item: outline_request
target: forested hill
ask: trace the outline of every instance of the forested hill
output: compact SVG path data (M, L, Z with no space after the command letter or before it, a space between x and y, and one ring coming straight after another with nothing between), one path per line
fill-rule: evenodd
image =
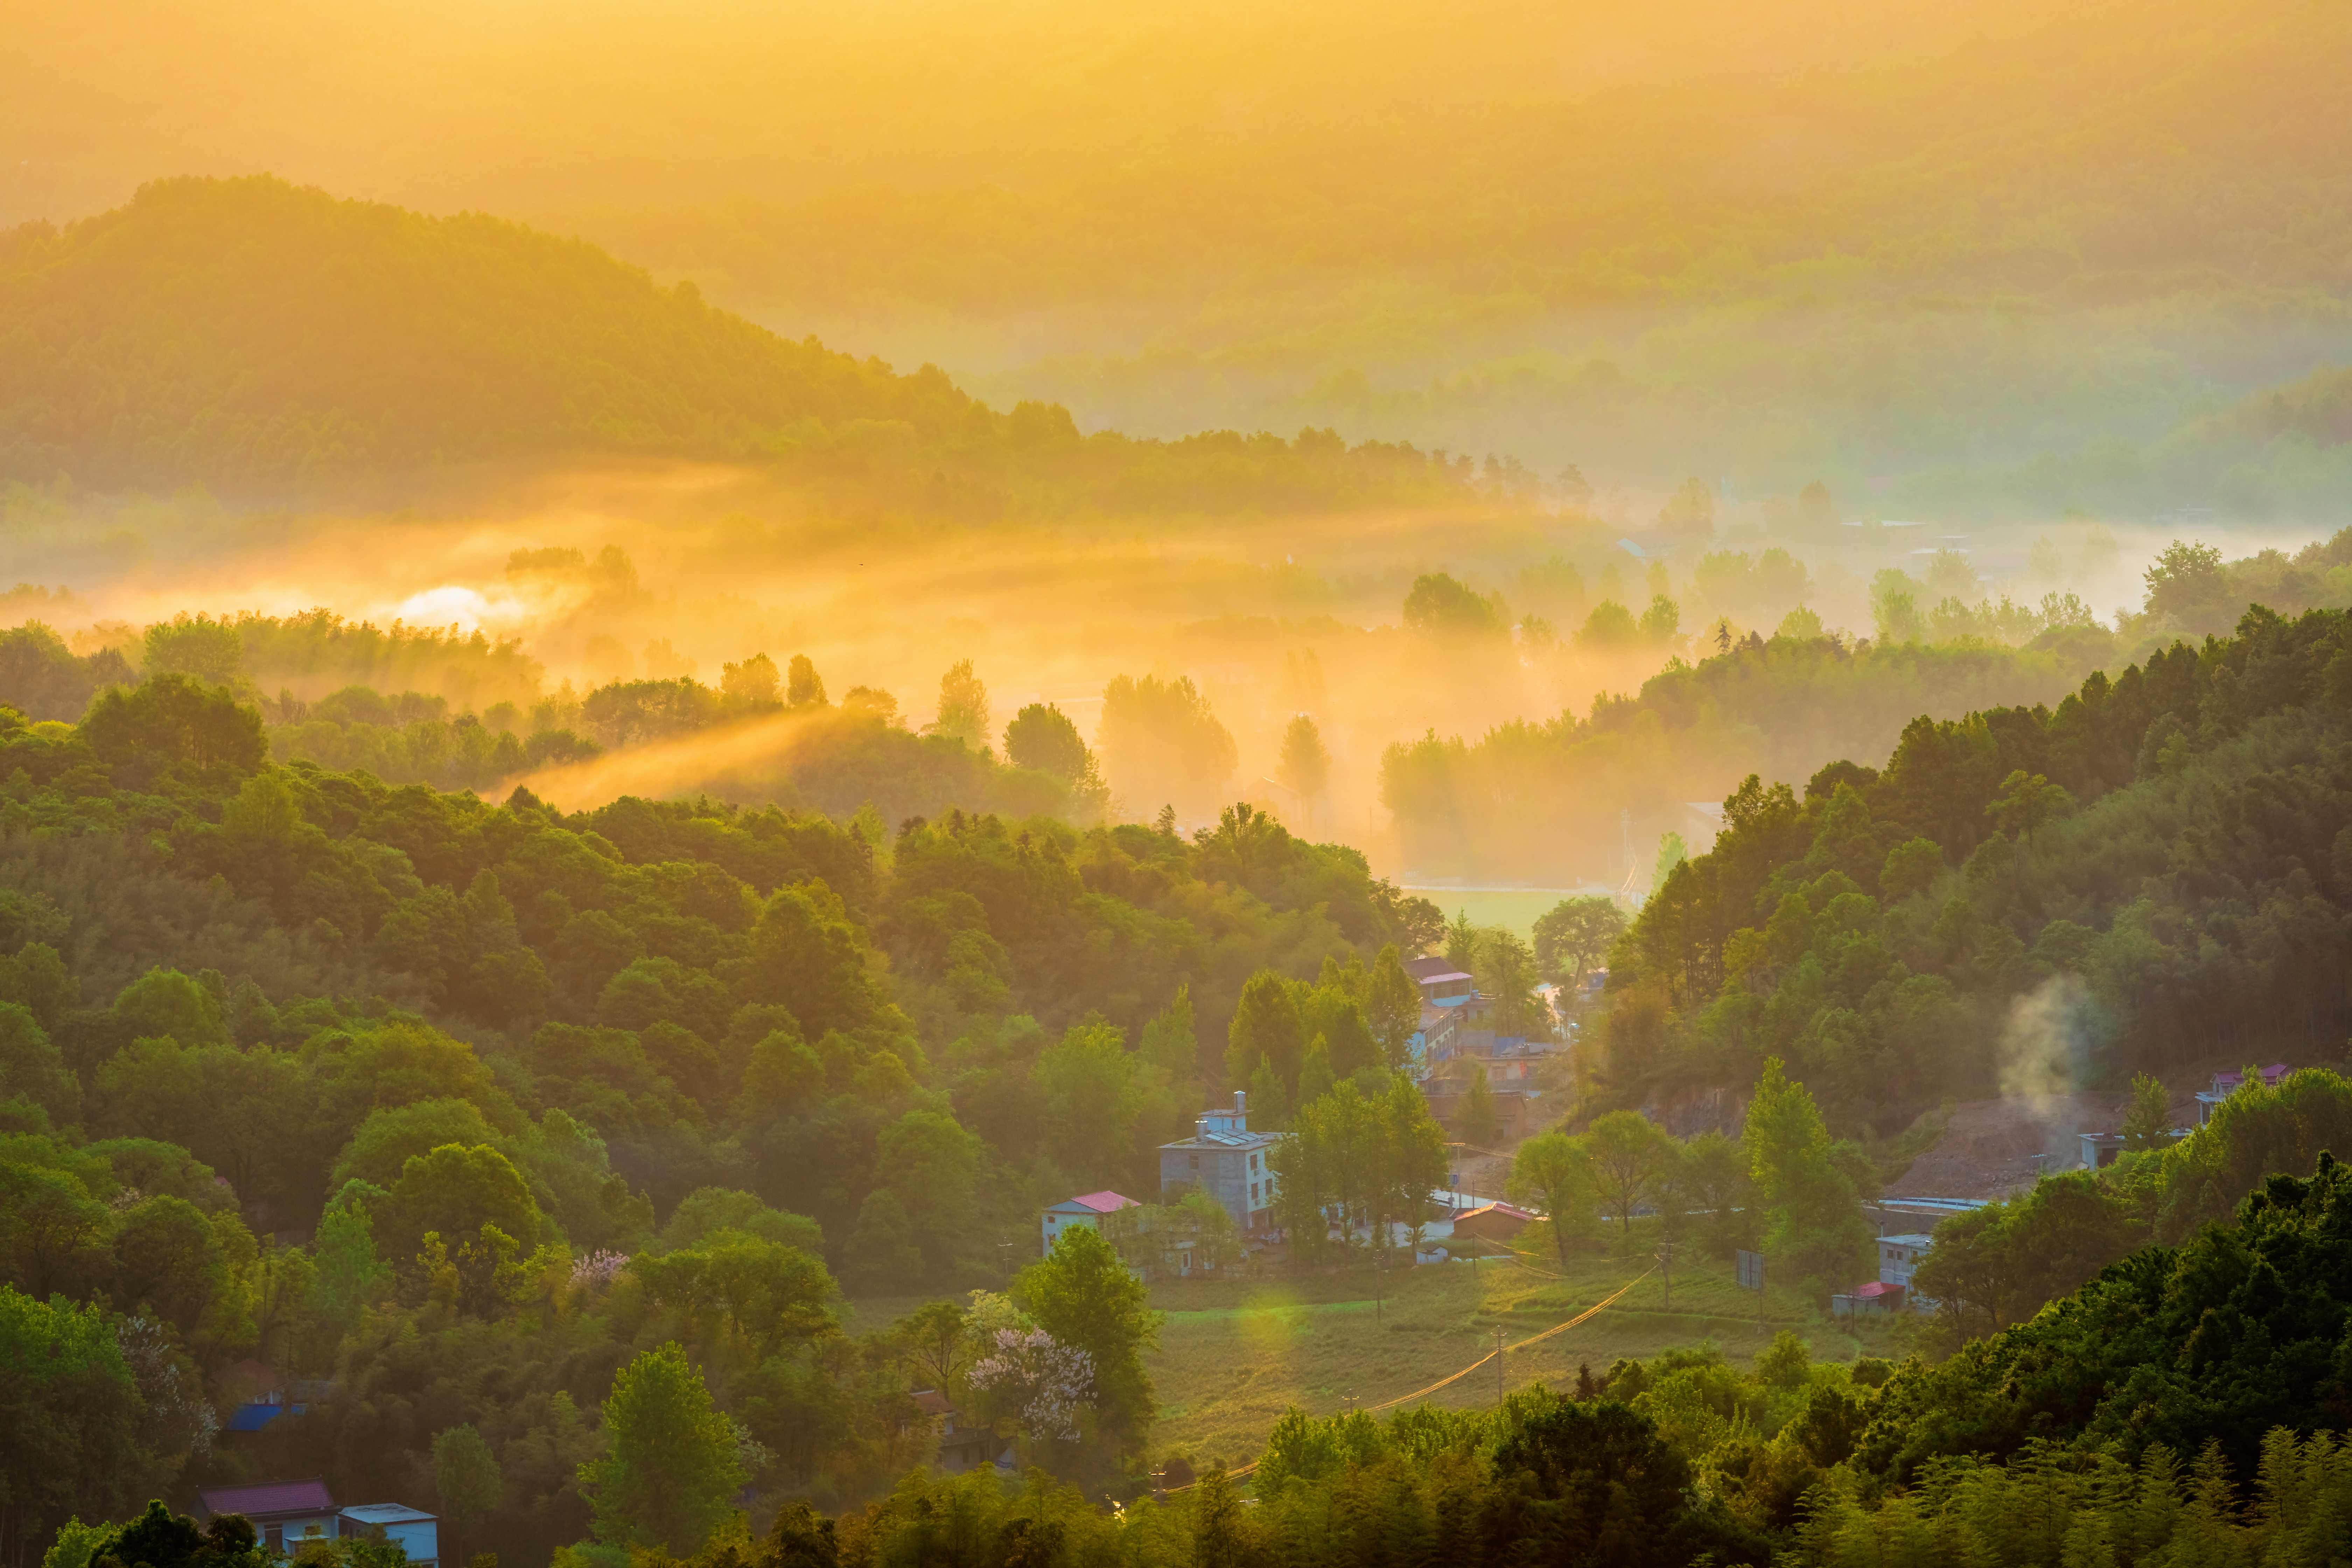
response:
M0 238L0 479L155 489L200 482L228 493L272 492L461 463L611 454L798 460L832 472L892 466L917 475L952 507L1001 506L1013 481L1143 510L1234 504L1316 505L1379 498L1511 499L1528 485L1476 481L1469 462L1373 442L1351 450L1328 431L1283 439L1221 432L1168 444L1080 434L1065 408L1034 403L992 412L929 364L909 374L777 335L704 303L690 283L669 290L594 247L476 214L436 218L257 177L152 183L126 206L58 229L29 224Z
M689 287L669 291L594 247L475 214L438 219L257 178L171 180L146 185L130 205L58 232L29 225L0 243L0 363L9 366L0 406L0 462L10 474L44 478L58 468L94 481L229 480L552 451L605 450L735 455L858 420L899 421L936 434L975 409L938 371L902 376L810 343L792 343L700 302Z
M1914 720L1881 769L1833 762L1798 792L1750 779L1726 802L1727 827L1709 853L1675 868L1612 955L1608 1092L1622 1100L1752 1082L1763 1058L1780 1057L1819 1094L1836 1131L1890 1136L1942 1100L1977 1099L2038 1074L2120 1085L2132 1072L2183 1073L2221 1052L2226 1060L2336 1060L2351 1021L2342 978L2352 935L2352 616L2314 609L2291 621L2255 605L2231 637L2173 645L2111 679L2096 672L2055 707L1990 709L1955 721Z

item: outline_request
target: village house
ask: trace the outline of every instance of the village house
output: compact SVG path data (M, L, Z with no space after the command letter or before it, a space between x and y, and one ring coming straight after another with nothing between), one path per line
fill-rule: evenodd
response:
M242 1515L253 1524L264 1545L273 1551L290 1552L304 1541L340 1539L339 1509L320 1477L303 1479L198 1488L196 1516L200 1521L230 1515Z
M1410 1057L1426 1066L1450 1055L1454 1034L1485 1014L1484 1000L1476 991L1473 975L1458 970L1444 957L1423 957L1404 961L1404 969L1420 992L1421 1008L1417 1029L1408 1047Z
M1932 1246L1932 1236L1922 1233L1907 1233L1883 1237L1877 1242L1880 1282L1909 1289L1916 1268Z
M412 1565L437 1567L437 1521L435 1515L404 1505L388 1503L352 1505L341 1510L339 1518L340 1534L345 1538L363 1537L388 1541L401 1547Z
M939 1439L937 1468L947 1475L960 1475L991 1466L1008 1446L1006 1441L983 1426L969 1423L961 1412L938 1390L918 1390L910 1396Z
M197 1490L195 1517L201 1521L231 1515L241 1515L253 1524L263 1546L274 1552L290 1554L305 1542L364 1537L389 1541L400 1546L408 1562L418 1568L438 1568L436 1516L399 1503L337 1506L321 1478L301 1479L203 1487Z
M1141 1206L1138 1200L1107 1190L1066 1199L1044 1209L1041 1223L1042 1250L1050 1252L1059 1236L1069 1227L1079 1225L1101 1232L1104 1215L1125 1209Z
M2216 1072L2212 1077L2210 1089L2194 1095L2199 1108L2199 1122L2200 1126L2209 1122L2214 1110L2231 1095L2246 1085L2249 1080L2242 1071ZM2292 1070L2284 1064L2273 1064L2258 1069L2264 1088L2276 1088Z
M260 1362L249 1358L232 1366L222 1377L222 1384L237 1401L223 1428L232 1434L257 1432L282 1415L299 1415L329 1393L332 1384L321 1380L287 1380Z
M1197 1118L1194 1136L1160 1146L1162 1203L1174 1202L1189 1190L1205 1191L1226 1209L1242 1231L1271 1229L1276 1177L1265 1158L1276 1140L1274 1134L1251 1131L1247 1125L1246 1091L1235 1091L1233 1109L1205 1112Z
M1860 1285L1849 1293L1832 1296L1832 1316L1893 1314L1907 1307L1916 1311L1933 1310L1934 1301L1916 1296L1911 1288L1915 1270L1932 1247L1932 1237L1923 1233L1907 1233L1880 1237L1877 1245L1879 1279Z

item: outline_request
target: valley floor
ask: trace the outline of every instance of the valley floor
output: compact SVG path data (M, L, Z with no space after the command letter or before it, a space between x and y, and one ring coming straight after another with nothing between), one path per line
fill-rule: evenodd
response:
M1254 1458L1283 1411L1294 1405L1316 1416L1378 1405L1462 1371L1493 1350L1498 1326L1508 1347L1576 1316L1631 1280L1633 1289L1590 1321L1522 1350L1506 1350L1505 1386L1574 1385L1580 1364L1601 1376L1615 1360L1711 1343L1736 1363L1748 1363L1783 1328L1796 1331L1822 1360L1906 1353L1903 1324L1829 1320L1790 1289L1768 1289L1759 1322L1758 1295L1738 1288L1732 1264L1693 1254L1675 1264L1671 1312L1654 1260L1580 1255L1564 1270L1550 1255L1510 1262L1450 1263L1381 1272L1377 1310L1371 1269L1231 1281L1191 1279L1154 1283L1150 1304L1167 1316L1150 1367L1162 1404L1153 1438L1154 1455L1237 1465ZM1497 1387L1492 1363L1427 1396L1432 1404L1465 1408L1493 1404ZM858 1331L882 1326L920 1303L878 1300L856 1303Z

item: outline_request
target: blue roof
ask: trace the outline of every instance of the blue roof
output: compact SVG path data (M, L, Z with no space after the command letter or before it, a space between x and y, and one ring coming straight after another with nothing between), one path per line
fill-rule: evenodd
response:
M271 1403L255 1402L241 1405L228 1419L225 1429L230 1432L252 1432L261 1430L271 1421L286 1412L285 1405Z

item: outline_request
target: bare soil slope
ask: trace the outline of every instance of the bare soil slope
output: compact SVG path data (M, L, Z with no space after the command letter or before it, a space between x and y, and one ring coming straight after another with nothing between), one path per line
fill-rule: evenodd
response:
M1888 1195L1994 1199L2031 1187L2040 1174L2074 1168L2080 1162L2079 1133L2118 1131L2128 1107L2129 1094L2117 1091L2087 1091L2041 1098L2015 1097L1965 1102L1955 1107L1942 1138L1887 1187ZM2196 1109L2190 1092L2174 1092L2174 1125L2192 1125Z

